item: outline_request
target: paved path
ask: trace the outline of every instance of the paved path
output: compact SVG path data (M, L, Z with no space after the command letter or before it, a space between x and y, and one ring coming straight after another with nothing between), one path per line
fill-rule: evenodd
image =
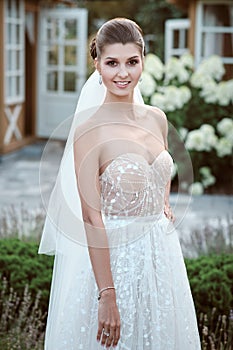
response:
M46 149L46 157L44 160L42 170L40 167L44 148L46 144L45 142L38 142L32 145L26 147L12 154L1 157L0 162L0 211L5 211L7 207L13 205L16 207L22 204L30 210L42 207L41 190L44 196L48 197L53 185L63 151L64 143L56 141L52 141ZM183 195L171 194L171 204L175 211L178 227L182 228L201 227L204 222L214 220L218 217L222 218L233 214L233 196L225 195L206 195L194 197L190 200L189 196ZM39 186L39 179L41 175L42 181Z

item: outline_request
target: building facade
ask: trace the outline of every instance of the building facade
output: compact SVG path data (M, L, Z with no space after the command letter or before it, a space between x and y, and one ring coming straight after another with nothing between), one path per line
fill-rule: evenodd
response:
M166 24L166 38L165 61L172 55L179 56L184 52L188 50L194 55L196 65L198 65L204 58L214 54L219 55L222 59L226 69L226 78L233 78L233 4L232 0L166 0L169 2L185 10L188 18L179 20L168 20Z
M48 137L55 128L74 112L80 90L86 78L87 13L84 9L72 8L72 1L2 0L0 4L0 73L1 77L0 84L0 154L7 153L32 142L38 137ZM67 130L63 129L60 136L65 138ZM57 5L63 6L57 9Z

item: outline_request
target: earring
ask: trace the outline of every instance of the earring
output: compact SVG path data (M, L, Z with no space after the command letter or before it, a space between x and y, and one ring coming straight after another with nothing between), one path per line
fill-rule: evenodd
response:
M102 82L102 77L100 73L99 78L99 83L101 86Z

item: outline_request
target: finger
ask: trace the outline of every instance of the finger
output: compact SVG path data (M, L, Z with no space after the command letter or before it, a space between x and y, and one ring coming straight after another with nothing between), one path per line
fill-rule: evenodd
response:
M106 342L106 346L109 347L112 345L113 345L113 343L115 336L115 326L112 326L110 329L110 333L109 337L108 337Z
M103 327L103 325L104 324L100 323L98 325L97 337L97 341L100 341L102 333Z
M110 330L109 330L105 328L103 328L101 341L101 345L105 345L107 340L110 335Z
M113 344L113 346L117 346L118 343L120 338L120 326L117 326L115 330L115 334Z
M107 336L106 344L106 348L108 348L112 346L113 344L114 339L113 335L109 334L111 335L108 337Z

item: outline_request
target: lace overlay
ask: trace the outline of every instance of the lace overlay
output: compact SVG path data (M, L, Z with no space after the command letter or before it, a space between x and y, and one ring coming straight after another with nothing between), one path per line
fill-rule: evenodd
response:
M121 155L108 165L104 172L100 177L101 188L103 217L110 244L111 267L117 296L117 302L121 318L121 337L116 350L200 350L200 345L194 307L179 242L175 231L168 230L169 222L162 213L163 211L165 187L171 175L172 160L167 151L163 151L154 161L151 165L141 156L131 153ZM67 255L56 256L53 281L58 291L60 286L56 286L56 277L62 273L62 295L52 289L53 293L53 303L50 309L50 314L55 313L56 324L50 324L48 319L45 349L53 350L99 350L104 348L96 340L98 306L97 297L98 293L91 265L79 274L75 273L75 266L79 263L75 251L75 244L63 237L60 243L63 247L67 245ZM77 286L81 286L78 293Z
M163 150L153 162L151 165L142 156L132 153L123 154L115 159L109 164L100 178L101 182L102 206L103 213L108 217L115 218L119 216L144 216L158 214L163 210L164 200L164 195L165 187L171 176L172 159L166 150Z

